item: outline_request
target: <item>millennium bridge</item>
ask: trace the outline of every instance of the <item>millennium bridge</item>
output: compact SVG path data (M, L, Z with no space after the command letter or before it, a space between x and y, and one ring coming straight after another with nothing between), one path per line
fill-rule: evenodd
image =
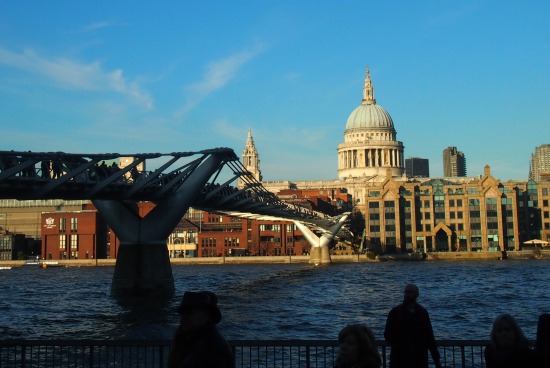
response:
M246 170L233 150L229 148L216 148L191 152L121 154L115 153L91 154L81 154L58 152L32 152L0 151L0 198L23 200L54 199L84 199L92 202L120 240L120 244L111 289L112 294L118 296L173 296L175 291L169 256L166 244L167 238L190 207L206 211L257 219L272 219L293 221L311 245L310 262L315 264L330 263L329 245L348 217L346 213L338 219L330 218L283 201L267 190ZM135 204L140 201L150 201L156 204L153 210L143 217L138 215ZM115 162L122 158L128 158L129 164L123 167ZM155 168L147 172L144 167Z

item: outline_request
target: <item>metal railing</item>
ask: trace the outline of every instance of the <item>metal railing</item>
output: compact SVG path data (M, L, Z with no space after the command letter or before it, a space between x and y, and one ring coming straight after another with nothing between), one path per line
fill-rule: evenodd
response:
M0 368L36 368L40 367L81 368L109 367L126 368L164 368L167 364L171 341L155 341L139 340L135 341L117 340L0 340ZM333 368L338 352L338 342L334 340L229 340L234 352L236 367L245 368L297 367L312 368ZM443 367L478 368L485 367L483 351L488 342L487 340L439 340L438 344ZM389 348L382 340L378 344L384 368L389 366Z

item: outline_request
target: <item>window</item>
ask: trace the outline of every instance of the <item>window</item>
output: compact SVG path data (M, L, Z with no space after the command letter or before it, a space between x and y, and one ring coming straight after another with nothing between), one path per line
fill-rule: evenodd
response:
M458 207L462 207L463 206L462 201L463 200L459 199L457 201L457 205Z
M379 202L376 202L372 201L374 202L369 202L369 208L379 208Z
M78 229L78 218L71 218L70 221L70 230L73 231L77 231Z
M71 250L78 250L78 235L72 235L70 236L71 242Z
M66 230L66 218L59 218L59 228L60 232L65 232Z
M60 235L59 242L59 249L61 250L65 250L66 248L66 235Z
M455 207L455 200L449 200L449 206L451 207Z
M395 202L393 201L384 201L384 207L395 207Z

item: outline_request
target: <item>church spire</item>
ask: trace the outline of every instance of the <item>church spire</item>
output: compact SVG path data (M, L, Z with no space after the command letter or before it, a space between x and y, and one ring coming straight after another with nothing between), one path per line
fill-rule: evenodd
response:
M259 155L255 146L251 131L249 128L246 142L242 154L242 163L245 169L251 173L257 181L262 182L262 177L260 167L260 162ZM238 187L240 188L244 187L244 183L240 178L238 182Z
M362 105L365 105L376 104L376 101L374 97L374 92L368 66L366 68L366 75L364 87Z

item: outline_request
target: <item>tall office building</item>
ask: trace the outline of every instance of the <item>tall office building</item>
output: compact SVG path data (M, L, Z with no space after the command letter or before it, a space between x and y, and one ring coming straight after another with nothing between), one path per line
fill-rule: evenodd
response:
M405 169L407 177L429 177L429 160L427 159L415 157L412 157L405 159Z
M458 151L456 147L447 147L443 152L443 161L444 177L466 177L466 159L462 151Z
M536 181L540 181L544 178L550 177L550 144L544 144L535 148L535 152L531 156L531 169L530 178Z

